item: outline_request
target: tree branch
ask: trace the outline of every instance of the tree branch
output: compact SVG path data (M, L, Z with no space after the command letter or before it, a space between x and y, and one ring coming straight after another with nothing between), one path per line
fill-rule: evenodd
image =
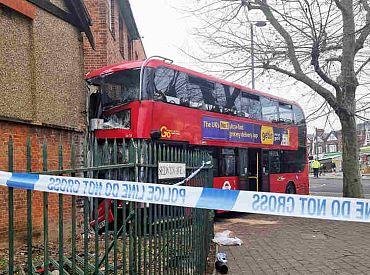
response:
M325 99L334 110L339 108L335 97L330 91L314 81L306 75L302 73L294 73L281 68L275 65L271 65L267 63L266 63L261 66L256 66L265 69L270 69L279 72L288 76L292 77L297 80L300 81L308 86L316 92Z
M303 74L303 72L295 52L295 47L291 36L290 35L283 27L278 21L272 13L270 8L266 2L266 0L259 0L255 3L259 3L260 7L258 8L265 14L266 18L278 32L284 39L287 45L288 51L288 56L293 66L294 70L297 74Z
M361 49L364 47L364 43L370 33L370 8L369 4L367 0L360 0L360 1L366 12L366 21L365 26L361 29L360 34L361 35L357 38L355 46L355 53L356 53Z
M354 105L351 106L347 103L355 98L355 90L358 85L358 82L355 73L354 68L355 46L356 42L355 31L355 21L353 5L353 0L342 0L341 4L344 6L339 9L341 9L343 21L343 43L342 54L341 71L338 82L339 82L341 87L345 90L345 93L338 93L338 101L343 101L342 104L347 104L349 109L354 107ZM335 0L337 4L340 0Z
M331 56L333 57L329 57L325 59L325 62L328 62L326 63L334 61L341 62L341 58L343 57L340 56Z
M340 9L342 13L346 13L347 11L345 7L342 2L338 0L334 0L338 8Z
M319 64L319 58L320 54L319 45L319 41L315 41L313 46L312 49L312 54L311 52L312 59L311 63L314 67L315 71L321 78L323 80L330 85L334 87L337 93L338 93L342 90L341 89L338 83L333 80L327 75L323 72Z
M362 64L361 65L357 71L355 73L356 76L360 73L365 66L370 62L370 57L368 57L368 59Z

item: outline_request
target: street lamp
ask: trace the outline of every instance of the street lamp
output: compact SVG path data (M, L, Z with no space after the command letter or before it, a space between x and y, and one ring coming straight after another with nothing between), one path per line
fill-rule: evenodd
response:
M266 25L266 21L257 21L254 23L250 22L251 43L251 63L252 81L252 89L255 89L255 75L254 68L255 70L254 59L254 26L261 27L267 26Z

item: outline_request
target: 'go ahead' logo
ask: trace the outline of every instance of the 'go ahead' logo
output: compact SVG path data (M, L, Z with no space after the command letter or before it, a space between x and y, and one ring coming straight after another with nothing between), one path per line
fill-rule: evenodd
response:
M173 134L174 135L180 135L180 132L176 130L170 130L166 127L168 126L161 126L160 130L161 134L161 137L164 138L171 138Z

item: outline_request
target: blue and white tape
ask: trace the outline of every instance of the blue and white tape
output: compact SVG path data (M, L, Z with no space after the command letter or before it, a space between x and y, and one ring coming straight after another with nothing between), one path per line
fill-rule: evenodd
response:
M10 187L71 195L98 197L130 201L188 207L265 214L335 220L366 222L370 222L370 200L363 199L311 196L244 191L169 185L98 179L28 174L0 172L0 186Z

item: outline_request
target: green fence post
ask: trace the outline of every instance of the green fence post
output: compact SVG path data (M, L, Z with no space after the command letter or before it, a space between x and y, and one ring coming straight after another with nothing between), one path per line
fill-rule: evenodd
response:
M88 197L84 197L84 260L84 274L89 274L88 271L89 271L88 266L89 266L88 259L89 261L88 254L88 245L89 239L88 241L89 227L88 221L89 217L89 202Z
M72 225L72 275L74 275L76 272L76 228L77 230L76 221L76 196L73 195L72 198ZM71 148L71 168L73 171L70 176L75 176L75 171L74 173L75 167L75 144L73 140L72 139Z
M126 217L126 211L127 207L126 202L123 202L123 206L122 217L123 224L122 241L122 254L123 266L122 264L123 271L122 275L126 275L126 271L127 267L126 262L126 255L127 257L126 250L126 222L127 224Z
M98 275L99 269L100 260L99 257L99 230L98 215L99 199L97 198L92 198L93 204L93 210L95 223L94 228L95 235L94 238L95 253L94 258L94 273ZM93 153L92 151L93 161L92 166L96 166L100 165L100 158L99 154L98 143L96 138L94 138L93 147ZM94 171L93 174L93 178L96 178L98 172Z
M136 239L135 237L136 243L136 251L135 255L136 255L135 259L137 268L136 271L139 274L141 274L141 240L142 242L141 235L141 204L139 203L135 203L136 210L135 229ZM142 165L142 144L141 140L138 141L137 152L137 167L135 171L136 175L135 176L137 182L141 181L140 180L140 173L142 168L141 163Z
M159 206L160 205L154 204L153 205L154 215L153 219L154 229L154 261L153 265L154 269L154 274L156 275L157 273L157 267L159 262L158 257L158 245L159 247L158 240L158 232L157 223L158 221L157 210Z
M129 273L130 275L135 273L135 243L134 228L134 224L136 217L135 206L133 202L129 202L129 214L134 213L134 216L129 223ZM131 176L130 179L132 180L136 180L136 170L137 166L136 155L136 146L134 140L131 140L129 146L129 162L133 164L134 166L134 172Z
M43 210L44 238L44 266L46 275L49 274L48 269L49 264L49 260L48 235L48 193L44 191L43 196ZM46 139L44 139L43 146L43 171L47 171L48 169L48 159L47 144Z
M59 215L59 240L58 238L59 245L59 249L58 254L59 258L58 262L59 266L59 274L63 275L64 273L64 262L63 264L64 248L63 246L64 242L64 236L63 232L64 228L63 225L63 196L62 194L58 194L58 199L59 207L58 205ZM63 170L63 156L62 137L61 139L58 148L58 170Z
M27 190L27 245L28 249L27 262L27 269L28 273L32 272L32 192L31 190ZM31 158L31 142L30 135L27 140L26 150L27 168L27 172L31 172L32 165Z
M117 236L117 232L118 222L117 224L118 215L117 206L118 208L117 202L118 204L117 200L115 200L113 201L114 221L114 236L113 234L114 240L114 257L113 255L114 263L114 271L113 269L114 275L116 275L118 271L117 269L118 253L118 248L117 244L118 240ZM118 162L118 152L117 143L116 139L114 139L113 148L113 163L115 166ZM115 169L113 178L116 180L118 179L117 172Z
M109 204L111 204L111 201L106 199L104 200L105 212L105 227L104 246L104 257L105 270L105 274L108 274L109 272L109 259L108 255L109 251L109 230L108 232L109 226L108 214L109 212Z
M8 234L9 250L9 257L8 261L9 269L9 274L12 275L14 274L14 192L13 187L9 187L8 190L8 216L9 224L8 226L9 230ZM14 146L12 137L10 135L8 143L8 171L13 173L14 169Z

